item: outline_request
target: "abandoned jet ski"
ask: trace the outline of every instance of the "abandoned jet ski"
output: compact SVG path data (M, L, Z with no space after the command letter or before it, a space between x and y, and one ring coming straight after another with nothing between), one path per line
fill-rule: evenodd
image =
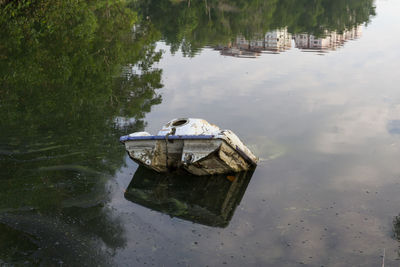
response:
M249 169L254 169L257 163L258 159L240 140L231 130L222 130L218 127L209 123L203 119L187 118L170 120L156 135L151 135L146 132L136 132L119 138L124 145L131 159L140 164L159 172L164 172L182 168L192 174L197 175L207 175L227 173L245 171Z

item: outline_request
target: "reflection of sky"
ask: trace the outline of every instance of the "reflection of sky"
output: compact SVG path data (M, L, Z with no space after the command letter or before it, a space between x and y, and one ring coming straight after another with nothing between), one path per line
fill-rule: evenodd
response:
M388 132L391 134L400 134L400 120L392 120L388 122Z
M201 117L224 128L232 129L249 145L261 147L267 143L283 147L286 153L275 159L261 162L256 171L244 197L229 226L223 230L210 228L189 223L127 204L116 198L113 203L136 216L126 218L139 224L127 230L136 239L150 238L156 252L165 255L172 252L170 263L179 258L183 264L195 261L202 265L220 265L224 262L231 265L251 264L255 265L272 264L276 266L295 264L301 262L314 266L340 266L363 265L377 266L382 263L380 256L385 247L387 264L394 263L398 244L390 238L391 219L399 213L400 191L400 142L398 138L400 115L400 92L397 88L400 83L400 52L398 48L400 37L395 31L400 22L398 15L400 1L377 1L377 16L363 32L362 38L348 42L344 48L321 57L293 49L278 55L263 55L256 60L220 56L218 51L207 49L194 58L184 58L178 53L173 56L166 52L160 66L163 70L163 104L155 106L147 118L149 132L156 133L164 123L175 117ZM143 252L153 247L141 247L132 239L125 251L120 251L121 258L129 254L129 248L135 248ZM119 179L130 179L129 169L124 169ZM258 151L258 155L269 157L268 145L264 151ZM159 47L169 50L160 43Z

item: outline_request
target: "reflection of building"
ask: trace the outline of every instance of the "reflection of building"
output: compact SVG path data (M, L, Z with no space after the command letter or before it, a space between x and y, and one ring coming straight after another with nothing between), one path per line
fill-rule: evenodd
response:
M291 48L291 34L288 33L286 29L282 30L277 30L265 33L264 44L264 50L276 51L277 52L282 52Z
M324 37L318 38L313 35L309 34L298 34L294 35L295 44L297 48L304 50L315 51L320 51L335 50L339 47L343 46L346 41L356 39L361 36L361 25L350 30L345 31L342 33L333 32L324 34Z
M262 53L279 53L291 49L292 39L295 41L295 47L300 49L303 51L310 51L325 52L331 50L335 50L340 47L343 46L346 41L360 38L362 33L362 27L359 26L352 29L347 30L342 33L333 32L327 33L322 37L317 37L311 34L303 33L305 34L296 34L293 36L285 29L276 30L268 32L263 36L262 35L256 36L253 39L249 40L242 36L237 36L235 41L226 46L213 47L217 50L220 50L222 55L225 55L237 57L254 57L258 56Z
M214 49L219 50L220 50L221 55L232 56L234 57L255 58L255 57L260 55L261 54L257 51L253 51L255 50L241 48L234 46L228 46L226 47L217 47Z
M291 34L287 33L287 29L281 29L268 32L263 36L261 35L250 40L248 40L242 36L238 36L233 44L223 47L219 47L215 49L221 50L221 55L226 55L240 57L253 57L258 56L261 52L266 51L277 53L290 49L291 45Z
M220 227L226 227L229 223L246 190L248 184L252 176L252 172L244 172L231 175L195 176L184 174L160 174L144 167L139 167L131 181L125 193L125 198L133 202L151 209L179 218L206 225Z

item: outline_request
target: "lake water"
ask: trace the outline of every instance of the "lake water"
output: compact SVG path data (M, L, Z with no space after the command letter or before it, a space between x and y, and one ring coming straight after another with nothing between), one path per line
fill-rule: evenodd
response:
M91 266L374 266L398 266L400 258L400 145L400 99L399 2L394 0L382 1L284 1L263 2L219 1L130 1L108 5L72 1L68 3L62 1L28 4L20 9L2 3L2 27L0 53L0 265ZM118 140L121 135L143 130L156 134L163 124L176 117L202 118L225 129L232 129L261 160L254 172L233 177L173 177L148 172L129 159Z

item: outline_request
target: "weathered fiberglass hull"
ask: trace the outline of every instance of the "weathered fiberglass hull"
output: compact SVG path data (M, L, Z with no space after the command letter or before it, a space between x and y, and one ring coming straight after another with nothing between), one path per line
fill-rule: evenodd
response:
M168 136L167 140L165 136L145 136L131 138L123 142L131 159L140 164L148 167L158 172L165 172L176 169L182 168L195 175L208 175L243 171L251 169L256 166L256 161L251 159L244 151L241 151L239 147L234 147L223 139L212 136Z
M131 159L141 164L158 172L166 172L176 169L183 169L195 175L208 175L237 172L246 171L255 167L258 159L252 153L231 130L222 130L218 127L209 123L205 120L192 118L185 118L183 119L175 119L169 122L159 131L157 135L151 135L146 132L137 132L121 137L120 140L124 145Z

